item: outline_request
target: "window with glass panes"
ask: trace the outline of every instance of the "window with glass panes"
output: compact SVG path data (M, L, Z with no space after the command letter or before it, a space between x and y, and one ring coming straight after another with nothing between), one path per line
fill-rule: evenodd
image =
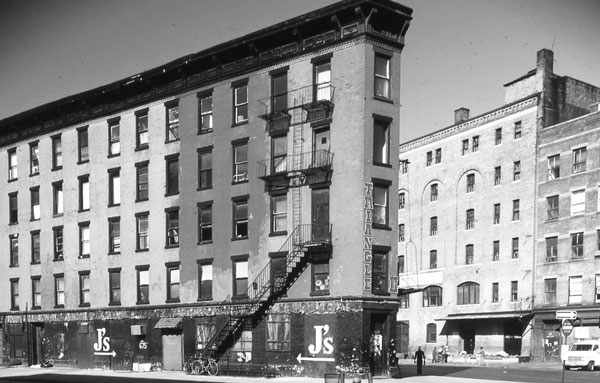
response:
M199 127L200 125L199 134L208 133L213 131L213 101L212 92L204 93L199 95L200 122Z
M210 148L205 148L198 151L198 189L201 190L208 189L212 188L212 175L213 161L212 147Z
M465 246L465 264L473 264L474 262L474 245L470 244L469 244Z
M57 170L62 168L62 142L61 135L57 135L52 137L52 170Z
M243 239L248 237L248 200L245 198L233 200L233 239Z
M555 220L559 218L559 197L560 196L556 195L555 196L551 196L546 198L547 202L547 220Z
M513 210L512 219L513 221L517 221L520 220L520 200L518 199L514 200L513 201Z
M198 236L198 243L207 243L212 242L213 237L212 235L213 231L212 208L212 202L206 202L198 205L198 217L199 221Z
M457 287L457 305L472 304L479 304L479 299L480 285L476 283L472 282L467 282L462 284Z
M120 172L120 168L117 168L108 170L109 188L109 206L114 206L120 204L121 189Z
M148 126L148 110L147 109L139 111L135 112L136 118L136 149L139 150L148 148L149 141Z
M502 142L502 128L496 128L495 133L495 145L500 145Z
M180 298L180 268L179 264L166 264L167 272L167 302L178 302Z
M11 278L10 281L10 295L11 299L10 306L11 310L18 310L20 309L19 304L19 279L17 278Z
M245 83L234 87L233 91L234 113L234 125L244 123L248 121L248 87L247 83Z
M493 261L497 261L499 260L500 252L500 242L499 240L495 240L494 242L493 240Z
M62 215L64 211L63 208L63 181L58 181L53 183L52 182L53 190L53 215L56 216Z
M313 94L314 101L319 101L323 100L327 101L331 101L332 94L331 79L331 64L329 60L320 60L317 62L313 62L314 74L314 96Z
M89 162L89 150L88 135L88 131L87 127L84 128L80 128L76 131L78 131L78 157L79 163Z
M399 224L398 229L399 227L399 242L404 242L405 240L405 224Z
M16 148L15 148L7 150L8 156L8 179L9 181L13 181L18 179L18 160Z
M248 180L248 145L246 141L245 143L241 143L233 145L233 183L243 182Z
M559 178L560 178L560 155L554 155L548 157L547 160L548 174L547 179L549 180L553 180Z
M423 290L423 307L427 307L442 306L442 288L438 286L429 286Z
M430 251L429 264L429 268L432 269L436 269L437 267L437 258L438 260L437 254L437 250L432 250Z
M430 217L430 236L434 236L437 235L438 231L438 218L436 217Z
M468 174L467 177L467 181L466 192L469 193L474 191L475 185L475 174Z
M137 278L137 304L149 303L149 266L136 266Z
M83 222L79 224L79 258L85 258L90 257L90 222Z
M136 202L148 200L149 196L149 176L148 169L149 161L138 163L136 165Z
M286 232L287 228L287 194L280 194L278 195L271 195L271 233L277 233Z
M499 224L500 222L500 204L498 203L496 204L494 204L493 211L493 223L495 224Z
M374 119L373 134L374 134L373 145L373 156L374 154L373 162L377 164L390 164L390 131L391 119L381 117Z
M217 323L216 321L217 317L200 317L196 319L196 350L203 350L216 333L216 327Z
M42 302L41 278L41 277L42 276L33 276L31 277L32 285L32 309L37 309L41 308Z
M39 220L41 216L40 199L40 190L39 186L30 189L31 199L31 220Z
M573 174L583 172L586 170L587 150L586 147L573 150L572 155L572 170Z
M30 175L35 175L39 174L40 167L39 166L39 143L37 142L33 142L35 143L30 143L29 150L30 148Z
M389 197L388 199L389 185L377 184L374 183L373 188L373 226L388 226L389 213L388 209L389 205Z
M9 193L8 198L9 196L9 224L17 224L18 222L18 196L17 192L12 192L14 193Z
M312 263L312 287L311 291L314 293L325 294L329 293L330 284L329 267L329 262L322 262L318 263Z
M498 166L494 168L494 185L500 185L502 177L501 176L501 166Z
M10 248L10 263L9 263L11 267L15 267L19 265L19 247L18 234L12 234L9 236Z
M546 261L549 262L556 261L558 256L558 237L547 237L546 239L545 237L546 251Z
M114 218L109 218L108 222L109 230L109 254L116 254L121 252L121 248L120 223L120 217L112 217Z
M382 97L388 99L390 98L390 82L391 78L390 73L390 57L375 53L375 96Z
M269 314L267 318L267 342L266 340L267 351L290 351L291 347L291 315L287 314Z
M65 301L65 285L64 274L54 274L54 289L55 303L55 307L58 308L64 307Z
M511 281L511 301L517 301L518 299L518 281Z
M493 284L492 282L492 303L496 303L499 302L499 284L498 282L494 282Z
M121 305L121 268L115 268L113 269L109 269L109 305Z
M120 142L120 118L116 118L108 121L109 148L109 156L115 156L120 154L121 147Z
M466 212L466 229L469 230L474 229L475 225L475 220L474 209L468 209Z
M174 247L179 245L179 208L169 208L165 210L166 220L166 247Z
M584 243L584 233L582 232L578 232L576 233L572 233L570 234L571 242L571 257L574 258L579 258L583 257Z
M166 114L166 142L170 142L179 140L179 106L178 101L173 101L165 104Z
M233 262L234 280L234 285L233 296L240 296L247 293L248 285L248 260L238 260Z
M388 252L384 250L378 250L374 249L372 259L372 294L383 294L387 293L388 265Z
M34 264L39 264L41 261L40 254L41 256L40 249L40 232L41 231L37 230L36 231L32 231L30 234L31 238L31 263Z
M443 149L439 148L435 150L435 163L441 163L442 157L442 150Z
M515 161L513 164L514 171L513 172L513 181L517 181L521 179L521 162L519 161Z
M426 327L426 343L437 343L437 325L434 323L428 323Z
M212 263L202 263L198 262L198 300L212 300L213 282L213 268ZM210 262L209 260L205 262Z
M479 136L473 136L472 139L472 152L477 152L479 148Z
M568 304L582 304L582 276L569 276Z
M512 259L517 259L519 256L519 239L518 237L514 237L513 239L512 237Z
M165 157L166 169L166 196L174 195L179 193L179 153L174 155L170 155Z
M78 176L79 182L79 210L81 211L90 210L90 193L89 174L84 176Z
M432 184L430 188L430 201L437 201L438 199L438 184Z
M141 213L136 215L136 251L145 251L149 249L149 238L148 234L149 232L148 227L149 221L148 217L148 213Z
M271 163L272 168L270 169L271 173L278 173L287 171L287 136L282 136L272 137L271 142Z
M63 255L63 226L58 226L53 228L53 238L54 256L54 260L62 260L64 256Z

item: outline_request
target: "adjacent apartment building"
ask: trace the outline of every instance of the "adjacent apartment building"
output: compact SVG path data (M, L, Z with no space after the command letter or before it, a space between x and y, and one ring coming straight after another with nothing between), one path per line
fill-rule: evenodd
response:
M599 89L569 77L556 75L553 71L553 52L544 48L537 53L536 69L505 85L505 103L498 108L475 117L470 117L468 108L455 110L455 125L400 145L399 212L399 270L400 306L398 314L401 353L411 353L420 345L428 350L445 345L454 356L463 351L470 354L481 347L488 352L505 352L511 355L530 355L539 349L533 335L535 309L541 304L538 264L542 261L535 255L540 246L536 228L540 221L536 182L541 178L537 152L543 128L586 114L589 104L600 99Z
M180 370L184 360L197 353L217 357L223 370L260 371L266 366L277 371L316 375L349 364L353 350L378 373L385 369L387 344L396 336L398 225L395 207L398 203L400 58L413 10L389 0L346 0L115 82L61 99L0 121L1 212L0 319L2 362L33 364L51 358L56 365L129 369L160 361L165 369Z

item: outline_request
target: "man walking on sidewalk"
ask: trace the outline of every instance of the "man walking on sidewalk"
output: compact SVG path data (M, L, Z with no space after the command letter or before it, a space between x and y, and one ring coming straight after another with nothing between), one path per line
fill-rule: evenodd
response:
M422 351L420 345L415 353L414 361L417 365L417 375L422 375L422 367L425 363L425 353Z

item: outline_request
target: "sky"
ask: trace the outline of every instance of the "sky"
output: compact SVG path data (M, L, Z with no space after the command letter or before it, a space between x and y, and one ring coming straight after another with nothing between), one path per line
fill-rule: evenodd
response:
M336 2L329 0L0 0L0 120L46 103L122 79L268 26ZM460 107L470 108L473 117L503 105L505 84L535 68L536 52L544 47L554 51L554 72L600 86L600 0L400 0L414 10L402 55L400 141L404 142L454 124L454 110Z

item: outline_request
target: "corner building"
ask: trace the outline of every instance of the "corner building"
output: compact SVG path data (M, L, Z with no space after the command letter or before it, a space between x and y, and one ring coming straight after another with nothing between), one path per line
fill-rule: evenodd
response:
M160 361L165 369L178 370L195 352L216 357L224 373L292 373L315 376L349 364L353 348L376 375L385 370L387 345L396 336L397 288L397 219L389 207L397 206L399 122L400 56L413 10L391 1L354 0L343 1L116 82L62 99L0 121L1 168L6 169L0 202L2 238L0 321L4 364L35 363L51 358L55 364L82 368L141 369Z
M599 99L598 88L566 76L555 75L553 71L553 51L544 49L537 52L536 68L505 85L505 103L498 108L471 118L467 108L455 110L455 125L402 144L400 148L399 209L399 273L400 306L398 314L399 351L408 355L421 346L430 359L433 348L447 347L450 355L473 354L481 347L488 353L504 352L510 355L538 355L539 341L533 335L535 311L540 301L537 251L540 247L537 232L539 213L537 192L539 175L538 142L542 128L575 118L586 113L589 104Z

